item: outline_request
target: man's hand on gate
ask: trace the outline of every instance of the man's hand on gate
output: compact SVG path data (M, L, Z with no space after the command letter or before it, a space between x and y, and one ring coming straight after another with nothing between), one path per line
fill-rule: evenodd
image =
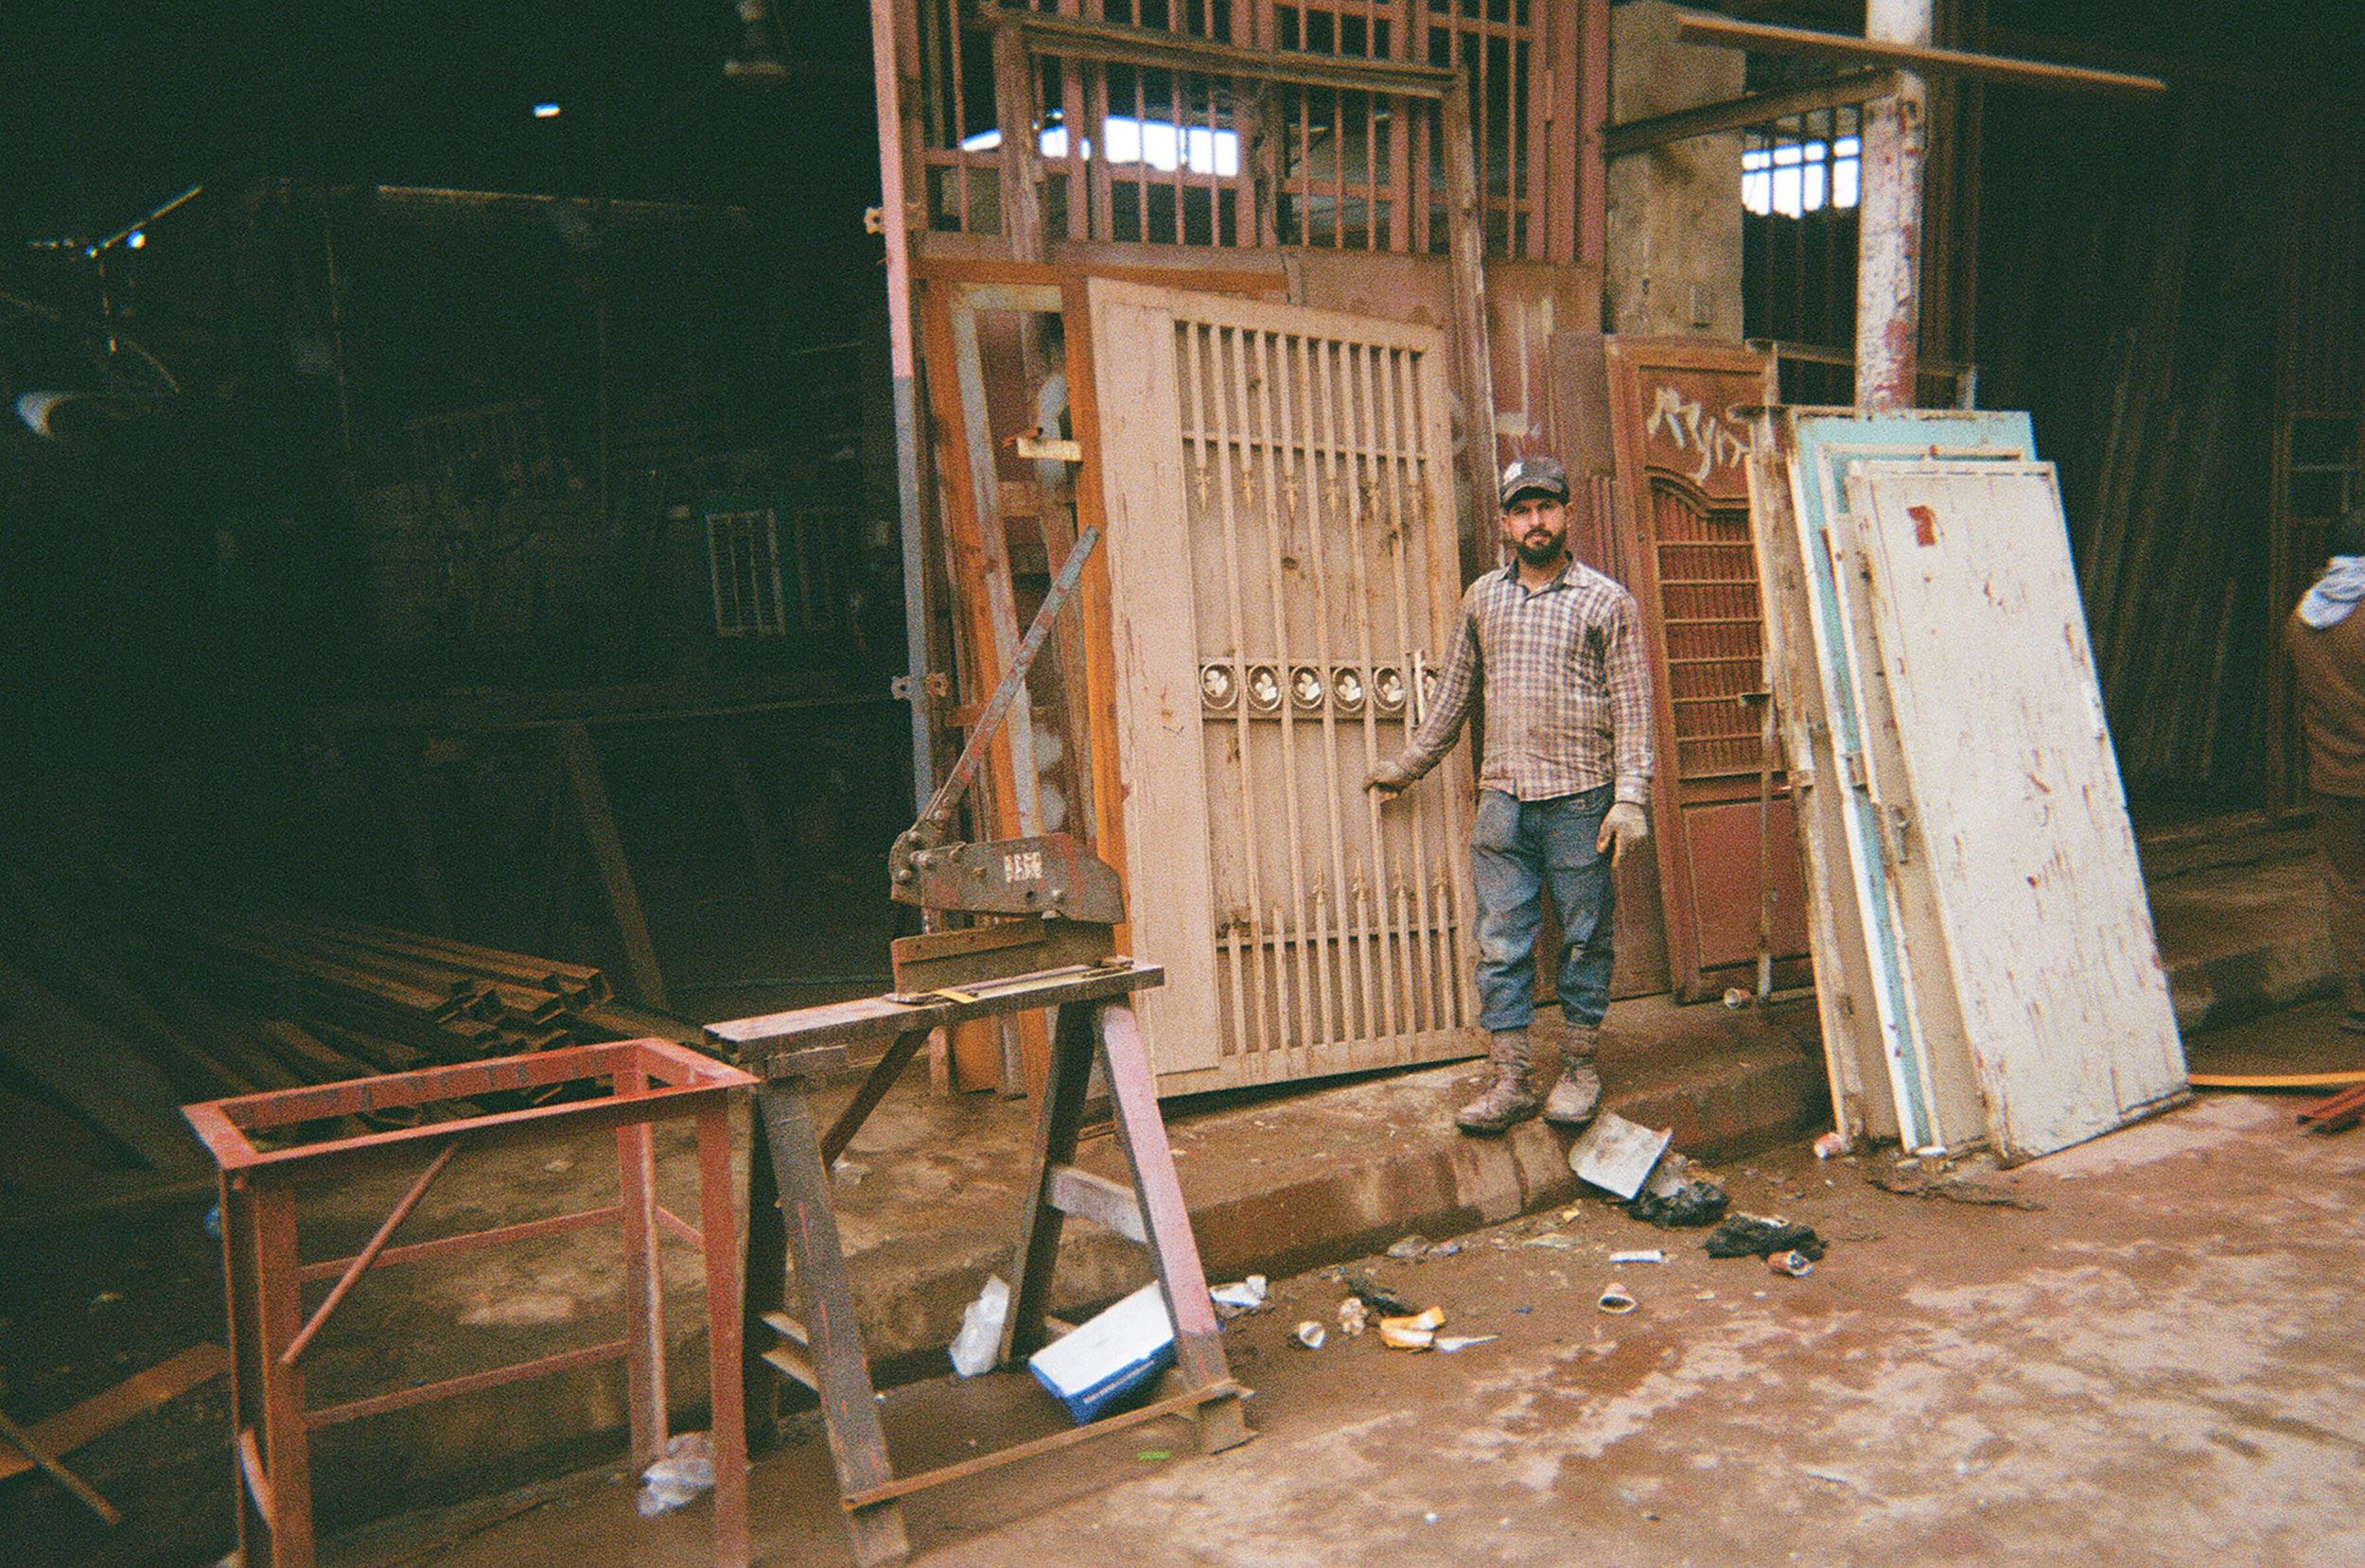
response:
M1398 762L1392 760L1379 762L1372 771L1365 781L1364 789L1377 794L1382 800L1393 798L1416 781L1414 775Z
M1641 807L1626 802L1620 802L1613 805L1603 817L1597 839L1597 853L1609 852L1615 868L1622 860L1623 854L1631 847L1640 845L1648 836L1647 821Z

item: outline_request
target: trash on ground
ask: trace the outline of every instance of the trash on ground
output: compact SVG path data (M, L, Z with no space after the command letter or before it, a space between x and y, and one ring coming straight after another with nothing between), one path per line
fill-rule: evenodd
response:
M1442 1353L1453 1353L1479 1345L1494 1342L1501 1337L1497 1334L1480 1335L1436 1335L1431 1342L1431 1349Z
M1432 1245L1425 1238L1416 1234L1408 1234L1393 1244L1386 1249L1385 1256L1393 1260L1409 1262L1419 1262L1431 1254Z
M1270 1290L1270 1281L1264 1275L1249 1275L1245 1281L1214 1287L1209 1294L1217 1305L1244 1313L1261 1310L1266 1303Z
M1576 1239L1559 1231L1547 1231L1525 1239L1520 1245L1527 1247L1565 1250L1574 1249L1583 1245Z
M1175 1360L1174 1332L1159 1284L1153 1281L1033 1354L1027 1364L1038 1381L1062 1402L1079 1426L1095 1420L1130 1394L1148 1384Z
M1765 1258L1769 1268L1774 1273L1793 1278L1802 1278L1813 1272L1814 1262L1799 1250L1792 1249L1770 1254Z
M1463 1248L1459 1241L1449 1241L1433 1246L1427 1254L1428 1258L1444 1258L1458 1254Z
M2365 1084L2344 1089L2322 1100L2311 1104L2295 1114L2297 1125L2316 1133L2329 1135L2348 1130L2365 1119Z
M1174 1451L1167 1449L1152 1449L1140 1450L1135 1456L1138 1462L1152 1462L1169 1460L1174 1456Z
M1568 1166L1582 1180L1614 1193L1621 1199L1632 1199L1642 1187L1672 1138L1672 1130L1652 1130L1610 1112L1603 1112L1581 1134L1569 1150Z
M847 1187L857 1186L867 1176L871 1168L867 1164L841 1157L832 1165L832 1175L839 1185Z
M675 1435L668 1440L665 1455L642 1472L643 1485L635 1502L639 1516L649 1519L678 1508L714 1486L713 1448L710 1434L703 1431Z
M1427 1350L1432 1345L1436 1331L1446 1321L1443 1307L1432 1306L1416 1315L1380 1317L1377 1326L1382 1342L1392 1348L1410 1350Z
M1729 1201L1726 1192L1714 1178L1700 1172L1681 1154L1670 1154L1660 1160L1639 1192L1624 1207L1630 1216L1665 1228L1693 1228L1712 1224L1725 1214Z
M1709 1257L1722 1258L1755 1256L1764 1257L1772 1253L1796 1250L1812 1263L1823 1258L1826 1246L1813 1228L1774 1218L1742 1215L1726 1221L1708 1236L1705 1246Z
M1737 1010L1747 1006L1753 999L1750 991L1737 987L1729 987L1724 992L1722 1000L1724 1006L1729 1009Z
M1834 1130L1827 1132L1816 1139L1812 1146L1817 1159L1826 1159L1848 1153L1848 1140L1839 1132Z
M1308 1350L1321 1350L1325 1343L1327 1335L1325 1328L1321 1322L1309 1319L1299 1322L1294 1329L1292 1336L1295 1342ZM1357 1301L1356 1306L1359 1309L1361 1304Z
M995 1367L1008 1307L1009 1285L997 1275L990 1275L976 1299L964 1308L961 1326L950 1348L950 1358L956 1373L965 1378L977 1376Z
M2046 1206L2007 1187L1981 1180L1959 1172L1923 1170L1918 1160L1889 1169L1866 1171L1867 1181L1889 1193L1929 1199L1935 1198L1967 1204L2006 1207L2031 1211L2042 1211Z
M1666 1260L1662 1249L1652 1248L1617 1251L1610 1253L1608 1261L1615 1264L1642 1263L1663 1263Z
M1365 1331L1369 1315L1368 1309L1358 1298L1350 1296L1340 1302L1337 1315L1340 1330L1351 1337L1361 1335Z
M1613 1281L1603 1288L1597 1302L1600 1312L1612 1315L1621 1315L1634 1312L1639 1303L1622 1283Z
M1375 1283L1362 1275L1349 1272L1341 1276L1344 1286L1373 1313L1384 1316L1405 1316L1416 1315L1420 1310L1415 1304Z

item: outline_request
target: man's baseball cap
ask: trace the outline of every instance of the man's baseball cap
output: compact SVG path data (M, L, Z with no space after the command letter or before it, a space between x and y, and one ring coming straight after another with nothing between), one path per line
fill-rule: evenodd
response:
M1570 494L1568 477L1562 462L1550 457L1533 457L1515 461L1503 469L1500 478L1500 505L1507 509L1523 495L1540 495L1566 503Z

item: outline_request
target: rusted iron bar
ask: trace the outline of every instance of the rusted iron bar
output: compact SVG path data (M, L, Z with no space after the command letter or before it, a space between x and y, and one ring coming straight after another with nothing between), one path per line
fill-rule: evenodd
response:
M369 1266L383 1267L508 1241L534 1239L596 1225L617 1223L621 1213L619 1206L612 1205L467 1233L381 1249ZM308 1263L300 1267L298 1279L307 1283L339 1276L357 1260L351 1257Z
M988 745L1024 686L1027 672L1063 606L1080 580L1085 561L1100 539L1098 529L1087 527L1044 595L1037 614L1002 681L980 714L956 762L920 815L922 825L949 828L952 810L982 764Z
M354 1256L312 1315L281 1355L284 1365L294 1366L363 1272L371 1267L397 1229L424 1197L429 1186L460 1149L459 1139L446 1145L406 1193L359 1252Z
M978 26L1017 31L1030 52L1109 63L1224 76L1334 90L1442 100L1451 89L1457 73L1442 68L1384 60L1314 54L1297 50L1261 49L1186 37L1166 31L985 5L980 9Z
M1858 63L1889 65L1934 75L1942 74L1969 79L2059 89L2151 96L2167 90L2161 78L1934 46L1926 41L1876 33L1869 14L1866 38L1688 11L1678 18L1677 36L1681 42L1741 48L1754 53L1809 55Z
M915 810L922 809L934 791L933 726L929 675L930 609L920 493L915 351L912 333L909 227L911 198L904 183L907 162L902 108L904 82L895 0L871 0L870 12L875 101L882 188L879 229L884 240L901 562L904 595L907 671L904 683L911 735Z
M1802 114L1869 102L1895 93L1899 76L1894 70L1883 69L1850 74L1829 81L1782 91L1760 93L1614 125L1605 132L1604 148L1608 157L1625 156L1686 139L1766 124Z

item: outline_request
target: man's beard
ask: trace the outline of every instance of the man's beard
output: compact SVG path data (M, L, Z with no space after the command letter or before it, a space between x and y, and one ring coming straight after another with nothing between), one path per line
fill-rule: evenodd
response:
M1519 557L1528 566L1539 567L1552 564L1562 555L1565 546L1565 536L1553 536L1547 545L1538 546L1531 542L1532 536L1524 537L1515 547Z

